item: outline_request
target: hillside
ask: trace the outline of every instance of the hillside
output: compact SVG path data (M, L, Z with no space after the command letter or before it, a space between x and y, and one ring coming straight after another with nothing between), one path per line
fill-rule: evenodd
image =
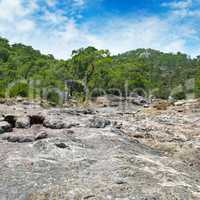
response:
M13 97L18 96L29 97L33 98L38 97L46 98L51 101L57 102L59 97L55 90L55 88L62 92L67 92L74 98L78 98L85 99L85 94L90 96L102 95L102 93L113 93L117 95L130 93L136 92L147 97L152 96L159 98L167 98L171 95L178 99L186 98L188 93L192 93L199 97L199 89L200 85L199 76L199 69L200 63L198 59L193 59L185 54L179 53L175 54L162 52L150 49L139 49L127 52L119 55L111 56L108 50L98 50L92 46L84 49L80 49L72 52L72 57L67 60L57 60L51 55L44 55L31 47L20 44L10 45L8 40L0 38L0 96L5 98L5 95ZM73 84L69 84L68 80L74 80Z

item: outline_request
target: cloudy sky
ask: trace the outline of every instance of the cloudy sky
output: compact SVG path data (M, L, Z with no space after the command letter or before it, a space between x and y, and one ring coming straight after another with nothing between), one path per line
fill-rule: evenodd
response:
M91 45L101 49L108 49L115 54L138 48L152 48L168 52L174 52L181 51L193 56L200 55L200 0L0 0L0 36L5 37L13 43L22 43L30 45L44 53L48 54L52 54L57 58L68 58L71 54L72 50Z

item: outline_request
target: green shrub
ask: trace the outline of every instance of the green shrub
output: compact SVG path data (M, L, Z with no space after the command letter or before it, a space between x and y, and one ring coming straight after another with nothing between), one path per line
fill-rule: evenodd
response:
M20 96L23 97L28 97L29 89L29 88L28 84L23 82L24 83L20 82L22 83L18 83L13 86L9 89L9 96L12 97Z
M4 98L5 96L5 91L0 89L0 98Z
M54 90L50 90L50 92L49 90L46 96L47 101L53 106L60 105L63 103L63 96L58 92Z
M185 99L186 98L186 94L182 85L181 85L177 87L171 92L171 95L174 99L179 100Z
M7 62L9 57L9 53L7 49L3 48L0 48L0 61Z
M173 97L173 98L177 100L181 100L186 98L186 95L184 91L181 91L171 96Z
M154 91L151 91L152 96L157 97L155 98L168 99L170 92L168 88L164 87L160 88L156 88L152 90Z

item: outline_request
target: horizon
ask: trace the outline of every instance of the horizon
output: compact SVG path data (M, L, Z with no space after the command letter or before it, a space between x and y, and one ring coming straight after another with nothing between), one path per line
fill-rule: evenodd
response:
M177 51L178 52L165 52L157 49L147 48L136 48L138 49L134 49L127 51L115 54L112 54L110 51L112 57L122 55L128 53L139 50L143 49L145 51L150 50L155 51L166 54L170 54L177 55L179 53L184 54L189 58L194 59L198 57L199 55L193 57L190 55L186 53ZM57 58L53 56L55 55L41 52L39 49L36 49L29 45L24 44L19 42L20 43L12 43L6 38L0 36L0 38L8 40L10 46L18 44L24 45L28 47L30 47L34 49L32 50L39 51L42 55L49 56L47 55L51 55L55 58L54 59L58 60L62 60L67 61L68 59L72 59L72 55L71 55L68 58ZM86 46L88 47L80 47L80 49L84 49L89 47L91 46ZM78 50L79 49L74 49L74 50ZM105 49L103 50L107 50L109 49ZM72 54L73 51L73 49L71 53ZM95 46L94 48L96 48ZM100 50L99 48L98 50Z
M21 43L32 47L39 50L44 54L51 54L58 59L69 59L73 50L89 46L93 46L98 49L108 49L112 55L115 55L140 48L151 48L162 52L173 53L181 52L187 54L193 58L199 54L200 48L200 41L198 20L200 19L200 0L181 0L177 1L171 0L145 0L141 2L134 0L125 0L122 2L117 2L113 0L63 0L59 1L53 0L0 0L0 34L3 38L7 38L11 44L16 43Z

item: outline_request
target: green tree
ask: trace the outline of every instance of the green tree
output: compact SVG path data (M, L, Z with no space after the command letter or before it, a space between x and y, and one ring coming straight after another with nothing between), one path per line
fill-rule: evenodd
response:
M88 93L87 88L88 90L88 84L90 80L91 80L93 75L97 69L103 62L108 56L109 58L110 54L108 50L97 50L96 48L92 47L88 47L86 48L84 50L84 48L77 50L73 51L72 54L73 76L74 75L78 80L82 80L84 87L85 93Z

